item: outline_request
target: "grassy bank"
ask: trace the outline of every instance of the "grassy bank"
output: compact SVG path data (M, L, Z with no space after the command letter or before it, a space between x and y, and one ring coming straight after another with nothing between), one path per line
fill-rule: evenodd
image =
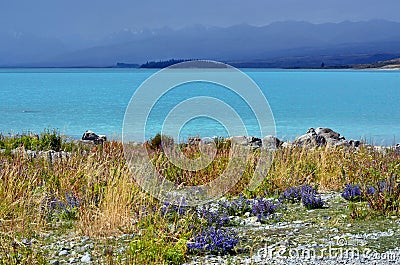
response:
M46 264L56 257L50 256L50 250L42 248L46 243L73 232L77 236L88 236L103 242L92 258L92 263L117 264L181 264L191 256L209 252L216 254L237 254L235 236L224 228L237 225L222 214L229 216L242 216L247 212L261 219L273 212L271 206L263 202L249 202L243 209L224 207L232 210L210 218L213 213L203 210L201 215L196 209L175 206L156 200L142 191L135 182L125 160L122 142L107 142L102 145L93 146L67 142L55 132L46 132L39 136L0 137L0 168L0 264ZM308 184L317 192L337 191L342 193L347 184L353 184L346 188L350 195L340 211L353 221L383 219L399 215L400 197L399 181L400 169L400 154L388 149L384 152L367 147L361 147L357 149L340 147L311 149L299 148L284 148L276 150L271 168L260 186L252 192L245 189L259 158L257 149L250 154L242 178L226 196L234 202L239 194L243 194L243 198L281 198L292 192L291 188ZM230 149L229 142L219 143L215 160L204 169L195 172L182 170L170 163L164 153L149 141L147 148L156 168L176 184L195 185L204 184L218 176L226 167ZM32 157L23 151L27 149L69 151L68 156L52 160L47 155ZM194 244L201 236L209 239L217 235L232 245L217 246L212 250ZM117 253L112 249L121 234L135 235L128 241L124 250ZM277 210L289 218L285 208L278 205L296 203L296 199L277 202ZM196 157L198 150L193 146L182 147L188 157ZM304 194L296 198L306 206ZM203 234L214 228L213 236Z

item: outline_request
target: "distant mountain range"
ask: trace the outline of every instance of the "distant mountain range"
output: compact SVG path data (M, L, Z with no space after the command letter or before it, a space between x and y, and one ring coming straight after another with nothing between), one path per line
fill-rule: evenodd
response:
M278 22L265 26L259 27L243 24L225 28L215 27L195 26L174 30L169 28L135 31L126 30L118 32L100 40L88 41L77 39L67 42L51 38L43 38L21 33L0 33L0 66L35 67L106 67L115 66L117 62L129 64L142 64L149 61L168 60L173 58L186 59L209 59L227 62L240 67L319 67L323 62L326 67L353 64L365 64L400 57L400 23L380 20L374 20L363 22L350 22L315 24L304 22Z

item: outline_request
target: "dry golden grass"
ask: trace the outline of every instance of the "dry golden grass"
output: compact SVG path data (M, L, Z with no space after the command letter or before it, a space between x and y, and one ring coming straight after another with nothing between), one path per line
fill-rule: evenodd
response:
M43 213L43 202L46 197L53 196L61 200L68 194L73 194L82 201L74 221L76 229L80 234L105 236L126 231L136 230L144 208L149 208L160 203L143 192L136 184L129 170L124 157L122 144L118 142L107 142L102 146L74 151L69 158L58 159L51 162L46 158L28 158L21 153L13 156L0 155L0 210L1 232L22 233L45 230L49 221ZM357 150L342 147L332 148L327 147L314 149L296 148L283 148L276 151L272 165L262 184L253 194L256 195L273 194L292 186L306 183L318 186L321 191L340 190L347 183L371 183L380 179L386 179L400 170L399 154L389 150L385 154L366 147ZM166 177L179 184L194 185L205 183L213 179L225 169L229 154L229 148L225 145L218 153L214 162L204 169L196 172L182 170L169 163L166 157L160 152L151 153L159 172L167 172ZM253 152L249 159L241 180L230 192L233 196L242 192L253 173L258 160L258 152ZM189 155L194 158L196 151L189 148Z

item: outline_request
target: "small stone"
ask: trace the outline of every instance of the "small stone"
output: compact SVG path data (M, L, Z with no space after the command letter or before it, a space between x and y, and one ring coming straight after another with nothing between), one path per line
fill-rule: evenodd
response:
M91 244L87 244L83 246L84 251L86 251L92 249L93 249L94 246L93 243L89 243Z
M245 220L247 226L248 225L256 225L256 224L258 220L258 218L254 216L252 217L250 217Z
M49 233L44 233L40 234L40 236L46 238L46 239L51 237L51 234Z
M90 238L87 236L85 236L81 238L81 242L83 243L87 242Z
M59 256L63 256L68 255L68 251L67 250L63 250L59 252L58 255Z
M51 260L50 263L52 265L59 265L59 261L57 260Z
M351 224L347 224L347 227L351 227L353 225Z
M88 263L90 262L92 258L90 254L87 253L81 257L81 262L84 263Z
M127 247L126 249L126 247L122 247L118 249L118 252L122 254L122 253L126 252Z
M128 238L130 235L128 234L123 234L119 237L122 239Z
M82 253L86 251L84 247L79 247L75 250L79 253Z
M70 258L69 261L69 263L74 263L78 262L78 259L74 258Z

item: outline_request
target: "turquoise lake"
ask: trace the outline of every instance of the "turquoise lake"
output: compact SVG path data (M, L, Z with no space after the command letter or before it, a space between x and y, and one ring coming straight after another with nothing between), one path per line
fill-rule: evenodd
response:
M268 101L275 119L277 136L281 139L292 140L297 136L303 134L311 127L328 127L337 131L348 139L362 139L375 144L389 145L400 142L400 71L323 70L292 70L244 69L243 71L252 78L261 89ZM0 133L5 134L32 131L38 134L45 129L57 129L63 134L78 138L88 129L115 139L120 139L125 111L131 97L140 84L157 71L137 69L0 69ZM199 83L193 86L175 90L157 102L146 135L153 135L159 131L158 125L162 123L169 110L180 101L197 96L206 96L215 97L233 104L237 102L227 91L209 88L199 89ZM187 134L205 136L227 136L223 126L212 120L201 119L185 124L182 133L183 139ZM249 121L248 130L252 134L251 114L244 109L240 116Z

